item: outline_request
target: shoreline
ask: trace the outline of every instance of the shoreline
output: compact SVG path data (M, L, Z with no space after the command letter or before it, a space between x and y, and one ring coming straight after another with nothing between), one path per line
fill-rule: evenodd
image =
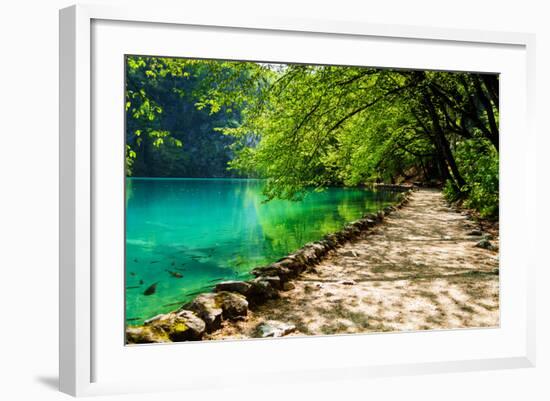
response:
M439 190L421 189L412 193L409 202L405 207L395 210L381 222L342 246L329 252L325 258L292 280L293 288L280 293L280 297L251 308L246 319L223 322L221 329L205 335L203 339L215 341L287 336L337 335L481 328L499 327L500 318L498 225L486 220L478 220L475 213L467 209L458 209L446 201Z
M267 181L267 178L254 178L232 177L163 177L141 176L125 176L125 180L136 181L152 181L156 180L161 181L236 181ZM405 192L413 189L416 185L408 184L393 184L372 183L368 184L359 184L352 186L347 186L343 184L327 186L326 189L369 189L373 191L381 191L399 193ZM312 190L315 188L311 187L308 189Z
M202 293L191 302L174 311L156 316L141 326L127 326L128 344L209 340L244 339L304 335L325 335L375 332L487 327L496 327L499 323L498 227L498 223L478 219L472 211L447 203L438 189L410 189L401 194L399 203L350 223L338 232L324 236L321 240L307 244L295 252L269 265L253 269L254 280L220 282L212 292Z
M270 300L279 298L281 292L292 289L292 280L307 270L312 268L326 257L328 253L340 247L356 238L367 230L379 224L394 211L406 205L414 189L410 186L391 185L380 190L398 192L398 199L396 205L388 206L374 213L367 213L361 218L347 224L339 231L325 235L320 240L308 243L301 248L269 265L257 267L251 270L254 279L243 281L226 281L217 284L212 291L199 294L193 300L176 310L147 319L141 326L126 325L126 344L160 343L167 342L196 341L220 329L223 321L232 321L245 319L250 307L254 308Z

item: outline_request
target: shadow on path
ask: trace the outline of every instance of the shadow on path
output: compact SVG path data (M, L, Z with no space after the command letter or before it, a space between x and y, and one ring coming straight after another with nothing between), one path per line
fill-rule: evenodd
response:
M387 217L382 224L366 232L357 240L330 253L328 257L309 272L303 274L294 282L295 288L282 294L281 298L259 306L244 322L228 323L210 338L215 339L249 337L258 323L271 319L295 324L299 331L293 335L356 333L360 332L492 327L499 326L499 299L498 252L474 247L479 236L470 235L473 229L478 229L474 221L448 207L440 191L421 190L413 193L408 204Z

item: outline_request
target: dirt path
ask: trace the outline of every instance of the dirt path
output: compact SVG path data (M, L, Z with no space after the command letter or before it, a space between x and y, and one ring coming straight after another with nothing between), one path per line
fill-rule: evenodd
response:
M499 293L498 252L478 248L474 246L481 237L469 235L477 227L473 221L448 207L439 191L421 190L414 193L406 206L387 217L382 224L366 232L361 238L334 251L312 271L301 274L293 283L296 288L281 293L281 298L270 301L252 310L246 320L239 322L224 322L222 329L208 336L208 339L220 339L253 337L257 324L267 320L277 320L295 325L297 329L292 335L332 334L383 331L394 331L499 326ZM498 236L493 243L498 244Z

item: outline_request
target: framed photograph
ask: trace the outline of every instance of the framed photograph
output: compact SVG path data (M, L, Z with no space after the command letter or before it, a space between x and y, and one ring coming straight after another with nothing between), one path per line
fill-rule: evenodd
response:
M263 18L244 20L187 15L184 11L75 6L60 11L60 390L73 395L84 395L219 387L262 383L366 377L535 366L533 253L526 232L532 232L536 212L528 198L535 181L534 134L532 127L534 72L534 37L528 34L468 31L364 23Z

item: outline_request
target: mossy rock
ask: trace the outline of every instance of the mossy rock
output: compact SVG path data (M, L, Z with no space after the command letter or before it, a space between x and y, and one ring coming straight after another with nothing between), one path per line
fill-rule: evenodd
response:
M157 343L170 342L169 338L166 333L153 327L149 326L140 326L132 327L126 327L126 344L136 344Z

